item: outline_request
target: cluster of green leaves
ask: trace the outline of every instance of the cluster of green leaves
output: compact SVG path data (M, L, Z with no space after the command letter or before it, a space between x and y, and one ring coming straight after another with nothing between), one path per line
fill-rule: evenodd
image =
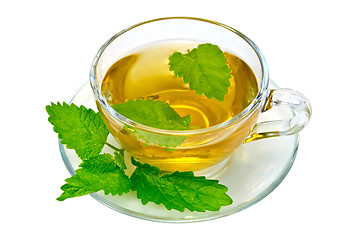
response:
M60 201L70 198L85 195L103 190L105 194L121 195L130 191L137 191L137 196L144 205L151 201L157 204L162 204L168 209L175 209L179 211L183 211L188 208L191 211L215 211L219 210L221 206L226 206L231 204L232 200L226 193L228 189L226 186L219 184L217 180L210 180L203 177L194 176L193 172L175 172L171 174L164 174L156 167L141 163L137 161L132 157L132 163L136 168L130 177L125 174L126 167L123 150L119 149L114 152L114 155L101 153L105 144L111 146L106 141L109 133L99 114L83 106L79 107L73 104L69 105L65 103L49 104L46 108L49 115L49 122L54 126L54 130L58 135L62 142L67 148L74 149L82 161L75 173L72 177L65 179L66 183L60 188L64 191L58 199ZM118 149L113 146L112 149Z

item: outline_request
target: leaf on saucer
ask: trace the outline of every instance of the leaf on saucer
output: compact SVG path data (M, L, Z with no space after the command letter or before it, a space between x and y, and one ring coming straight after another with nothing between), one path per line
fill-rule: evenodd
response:
M126 176L124 170L118 166L114 157L109 154L100 154L100 155L91 157L91 158L83 161L79 166L80 168L75 171L76 174L64 181L68 182L61 187L63 192L57 200L62 201L69 198L85 195L103 190L106 195L110 194L115 195L121 195L130 191L131 184L128 176Z
M137 191L137 198L141 199L142 204L146 204L149 202L153 202L157 204L163 204L168 210L175 209L182 212L186 209L185 208L191 211L205 212L207 210L212 211L216 211L220 210L221 206L226 206L231 204L232 200L226 193L228 189L227 187L218 183L218 180L211 180L204 177L194 176L194 172L176 172L169 174L162 175L159 168L138 162L132 157L132 163L137 167L131 177L132 191Z

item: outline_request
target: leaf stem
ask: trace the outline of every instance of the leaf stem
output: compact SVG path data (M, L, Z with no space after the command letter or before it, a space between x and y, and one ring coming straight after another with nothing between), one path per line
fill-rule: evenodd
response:
M105 146L106 145L112 149L116 151L120 152L123 150L119 148L118 148L107 142L105 142Z

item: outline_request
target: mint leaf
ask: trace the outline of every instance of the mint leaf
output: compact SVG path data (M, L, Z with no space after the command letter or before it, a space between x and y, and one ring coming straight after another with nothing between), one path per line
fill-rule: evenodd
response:
M124 103L118 104L112 106L117 112L130 119L141 124L156 128L170 130L188 130L191 119L189 115L182 117L167 103L158 100L154 101L150 99L145 100L143 99L139 99L135 100L130 100ZM136 135L140 139L144 140L148 144L169 147L174 147L182 144L187 137L185 136L173 136L157 134L129 127L127 128Z
M66 199L85 195L103 190L105 194L120 195L127 193L131 190L137 191L137 196L144 205L151 201L157 204L162 204L168 209L174 209L181 211L188 209L192 211L218 211L221 206L231 205L232 199L226 194L227 188L216 180L208 180L203 177L195 177L192 172L175 172L171 174L162 175L159 168L135 161L132 156L132 162L136 167L130 179L125 173L126 168L123 149L115 152L113 156L109 154L99 154L106 142L108 131L98 113L83 106L78 107L73 104L69 106L65 103L61 104L57 103L45 107L49 115L49 120L54 126L54 130L68 148L73 148L81 158L82 162L72 177L65 179L66 183L60 188L64 192L56 199L62 202ZM152 127L187 130L190 123L190 116L181 117L166 103L160 101L144 100L136 100L117 107L121 112L134 112L138 122L145 124L149 121L159 120L152 123ZM168 144L181 144L179 137L168 136L160 137L155 133L153 137L149 132L139 131L138 134L159 143ZM147 116L142 116L140 112L146 112ZM136 132L138 130L130 129Z
M170 130L188 130L191 119L189 115L185 117L181 117L168 103L157 100L154 101L150 99L137 99L135 100L129 100L124 103L116 104L112 106L115 110L124 116L134 121L151 127Z
M97 192L103 190L106 195L110 194L115 195L121 195L130 191L130 179L126 176L124 171L116 164L116 160L112 155L108 154L100 154L102 155L95 156L83 161L79 166L80 168L75 171L76 174L64 181L68 182L62 186L61 189L63 192L57 200L62 201L68 198L86 195L92 193Z
M117 164L114 157L112 155L108 154L101 154L96 156L95 156L83 161L79 166L80 167L94 173L110 172L114 171L117 167Z
M175 76L183 78L184 83L189 83L190 89L195 90L198 95L206 94L204 95L209 98L214 98L220 101L223 101L230 85L231 72L226 62L227 61L223 53L218 46L207 43L208 44L202 44L185 54L177 52L170 56L169 59L170 71L174 71Z
M61 104L58 102L57 104L51 103L52 104L45 107L49 115L48 121L54 126L53 130L58 134L58 138L61 139L61 143L66 145L67 148L74 149L79 157L82 159L87 159L100 153L104 146L109 132L101 118L99 113L95 113L92 109L88 109L83 106L79 107L73 104L69 105L65 103Z
M187 208L191 211L205 212L206 210L213 211L218 211L221 206L226 206L232 204L232 199L225 193L228 189L227 187L218 183L218 180L209 180L204 177L198 177L194 176L193 172L175 172L171 174L161 175L159 169L148 164L142 164L136 161L132 158L132 163L137 167L131 177L131 191L137 191L137 198L141 199L143 206L149 202L153 202L157 204L163 204L168 209L175 209L182 212Z

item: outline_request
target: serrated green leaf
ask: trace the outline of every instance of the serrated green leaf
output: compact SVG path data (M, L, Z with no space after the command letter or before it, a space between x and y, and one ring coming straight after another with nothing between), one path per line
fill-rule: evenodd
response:
M218 211L223 206L231 205L232 200L226 193L228 189L227 187L218 183L218 180L210 180L203 177L198 177L194 176L193 172L174 172L174 173L161 176L159 169L148 164L142 164L132 159L133 164L137 167L130 179L132 184L131 191L137 191L137 196L145 206L148 202L153 202L157 204L163 204L168 209L175 209L182 212L186 209L193 211L205 212L206 210L213 211Z
M151 127L169 130L188 130L191 119L189 115L182 117L167 103L158 100L154 101L150 99L145 100L143 99L139 99L135 100L130 100L124 103L112 105L115 110L124 116L134 121ZM128 130L136 135L140 139L144 140L147 144L168 147L174 147L182 144L187 137L185 136L173 136L153 133L130 127L127 127Z
M131 184L128 176L126 176L124 171L117 165L115 160L112 155L108 154L101 154L101 155L92 157L88 160L82 161L84 162L80 164L80 168L75 171L76 174L69 178L64 181L68 182L62 186L61 189L63 192L57 200L62 201L68 198L86 195L92 193L97 192L103 190L106 195L110 194L115 195L121 195L130 191Z
M88 159L84 160L83 161L79 166L80 167L87 170L88 171L94 173L111 172L115 170L116 170L117 166L115 159L112 155L108 154L99 154L101 155L94 156Z
M152 127L161 129L174 130L188 130L191 119L189 115L182 117L171 107L168 103L157 100L145 99L137 99L135 100L129 100L124 103L116 104L112 106L115 110L124 116L136 122Z
M228 88L230 85L231 71L226 63L227 61L223 53L218 46L207 43L208 44L202 44L185 54L177 52L170 56L169 59L170 71L174 71L175 76L183 78L184 83L189 83L190 90L195 90L198 95L204 95L209 98L214 98L220 101L224 101L224 97L228 92Z
M58 138L61 139L61 143L66 145L67 148L74 149L79 157L82 159L87 159L100 153L103 148L108 136L109 132L101 118L99 113L95 113L92 109L88 109L83 106L78 107L73 104L69 105L65 103L61 104L58 102L57 104L51 103L52 104L45 107L49 115L48 121L54 126L53 130L58 134Z

